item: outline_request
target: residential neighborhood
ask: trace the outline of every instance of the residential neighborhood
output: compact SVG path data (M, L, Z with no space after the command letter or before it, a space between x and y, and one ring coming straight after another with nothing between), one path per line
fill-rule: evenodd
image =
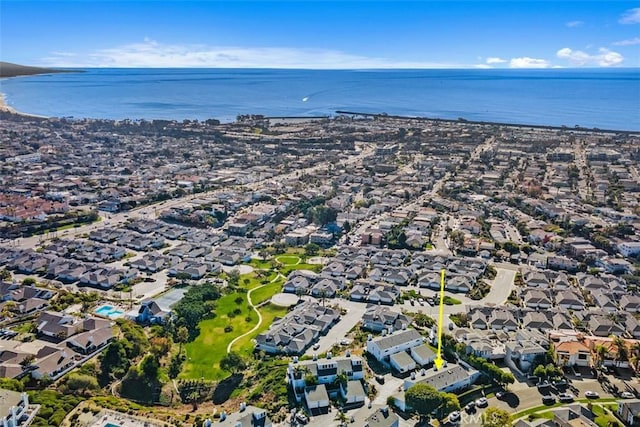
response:
M640 137L639 133L548 127L530 127L357 114L308 119L244 116L231 123L208 121L49 119L0 113L0 372L8 403L2 407L5 425L93 425L86 413L120 409L141 424L283 426L311 425L412 426L429 419L442 425L482 425L486 413L507 412L515 426L568 425L640 425ZM60 410L57 416L34 395L21 392L50 391L60 401L82 396L89 406ZM429 394L432 407L422 406L418 391Z

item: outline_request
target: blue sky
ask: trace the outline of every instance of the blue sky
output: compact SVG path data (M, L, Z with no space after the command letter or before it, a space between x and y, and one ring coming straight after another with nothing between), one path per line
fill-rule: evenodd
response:
M329 68L538 68L561 67L640 67L640 3L610 0L604 1L445 1L295 1L198 1L35 1L1 0L0 5L0 60L32 65L75 67L226 67Z

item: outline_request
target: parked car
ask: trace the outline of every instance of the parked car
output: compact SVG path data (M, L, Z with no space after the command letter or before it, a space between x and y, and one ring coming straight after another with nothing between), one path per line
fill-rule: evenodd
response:
M384 376L380 375L376 375L376 377L375 377L377 382L381 384L384 384L385 383L385 379Z
M571 402L573 402L575 398L573 394L569 393L560 393L558 396L559 400L564 403Z
M556 403L556 400L554 396L552 395L545 395L543 396L542 397L542 402L545 404L552 404Z
M624 393L623 391L620 395L621 398L628 399L635 398L635 395L633 393L626 391Z
M488 400L484 397L483 397L476 400L475 403L478 407L484 407L488 406Z
M599 393L592 391L586 391L585 393L585 397L593 399L596 399L600 397L599 394Z
M309 420L307 416L301 413L297 413L295 417L298 422L302 424L307 424Z
M453 411L455 412L451 412L448 417L449 422L454 423L458 422L461 418L461 415L459 411Z
M475 402L471 401L473 402L469 402L464 408L465 412L470 413L475 411L475 406L476 408Z
M503 392L497 392L495 395L497 399L502 399L505 395L505 393Z
M541 389L545 389L551 387L551 384L547 383L549 382L545 380L544 382L541 382L536 385L539 390Z

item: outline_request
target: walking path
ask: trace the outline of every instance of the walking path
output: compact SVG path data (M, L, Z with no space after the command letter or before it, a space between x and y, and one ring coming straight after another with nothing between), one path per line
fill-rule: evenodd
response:
M251 299L251 293L256 290L267 285L262 285L248 291L247 296L247 300L249 305L256 313L258 317L258 323L249 331L235 338L228 344L226 352L230 354L232 346L235 342L244 337L251 334L259 329L262 323L262 315L253 303ZM279 273L270 283L274 282L280 278L280 276L284 277Z

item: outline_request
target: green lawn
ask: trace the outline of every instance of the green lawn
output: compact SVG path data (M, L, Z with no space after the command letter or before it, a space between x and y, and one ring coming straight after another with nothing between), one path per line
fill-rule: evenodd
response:
M275 257L276 261L277 261L285 265L294 265L301 262L302 261L300 257L296 255L281 255Z
M226 353L227 345L235 338L251 330L257 323L257 314L247 306L246 294L234 293L222 297L217 301L216 318L204 320L200 324L200 333L196 339L185 346L187 357L180 377L187 379L198 379L202 377L208 380L220 380L231 374L220 370L219 363ZM240 314L229 317L228 313L232 313L236 309L240 309ZM225 326L233 326L233 332L224 332ZM238 297L242 297L242 303L237 305L234 300ZM246 316L252 317L250 323L245 320Z
M294 265L288 265L280 269L280 271L284 276L288 276L291 271L296 270L308 270L313 271L317 273L322 269L322 265L316 264L311 264L301 263Z
M267 284L251 293L251 299L253 304L257 305L269 299L274 295L282 290L282 280L279 280L272 283Z
M222 297L217 303L216 312L217 316L213 319L208 319L200 322L200 333L196 339L185 346L188 358L179 377L187 379L198 379L203 376L209 380L217 380L225 378L229 373L220 370L219 363L226 353L227 346L233 339L250 331L257 323L258 318L255 312L248 307L247 295L243 293L233 293ZM263 321L259 329L253 333L242 338L234 344L233 349L240 352L245 356L250 356L253 350L253 340L258 334L267 330L276 316L283 317L286 313L288 308L266 304L258 309L263 317ZM282 279L259 288L250 294L252 301L255 305L267 300L282 289ZM246 275L251 280L247 288L252 289L262 285L256 278ZM233 327L233 331L224 333L224 328L229 325ZM237 297L242 297L242 303L238 305L235 301ZM232 314L235 309L240 309L241 313L236 315ZM251 318L251 322L246 321L247 315ZM231 312L233 317L228 317Z
M266 331L273 322L276 317L283 317L287 312L287 308L278 306L269 303L259 308L259 310L263 318L260 328L252 333L238 340L233 346L233 350L245 357L250 357L254 348L254 343L251 341L258 335Z
M593 405L592 410L596 417L594 420L597 425L601 427L607 427L615 425L621 425L619 420L613 415L609 412L605 411L603 407L597 405Z
M461 301L455 298L445 295L443 299L443 303L446 305L457 305L461 304Z
M271 270L271 263L269 259L265 260L259 259L251 259L249 263L249 265L253 266L255 268L267 270Z

